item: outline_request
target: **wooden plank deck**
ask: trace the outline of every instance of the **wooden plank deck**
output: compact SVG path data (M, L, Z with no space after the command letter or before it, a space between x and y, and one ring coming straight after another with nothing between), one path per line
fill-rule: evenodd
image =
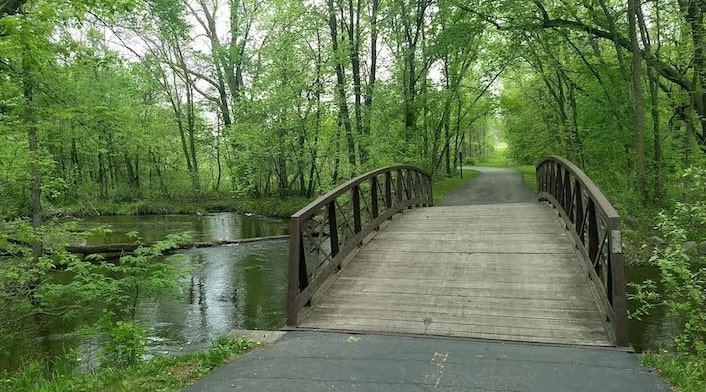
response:
M603 316L570 238L563 225L549 206L541 203L517 203L450 207L435 207L411 210L397 216L353 257L330 286L301 316L300 327L317 329L435 335L533 342L601 346L612 346Z

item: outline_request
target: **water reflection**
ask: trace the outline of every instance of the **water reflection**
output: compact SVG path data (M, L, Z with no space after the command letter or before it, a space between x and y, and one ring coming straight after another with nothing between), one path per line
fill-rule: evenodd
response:
M650 310L649 314L642 317L642 320L633 319L628 321L629 340L635 350L639 352L648 351L655 352L663 348L669 349L673 347L673 337L678 329L673 319L667 313L663 307L657 307ZM658 276L659 272L655 267L632 266L627 269L627 282L640 283L648 279L659 281ZM637 304L629 301L628 304L632 311ZM662 292L663 288L658 285L657 289Z
M105 236L94 236L87 239L84 244L96 245L134 242L127 234L132 231L136 231L143 240L149 242L161 240L168 234L190 232L194 241L212 241L271 236L286 234L288 230L287 223L281 220L271 219L253 215L249 216L233 213L219 213L199 216L195 215L159 215L137 216L106 216L88 217L82 220L79 225L82 230L102 225L110 225L113 232Z
M214 337L235 328L262 329L279 329L284 325L286 304L287 264L287 240L277 240L228 246L196 249L183 252L185 258L182 262L196 267L182 283L180 292L154 299L141 298L136 318L151 328L148 351L154 353L187 351L201 349ZM106 216L86 218L79 225L84 229L102 225L111 225L113 232L105 236L90 238L87 242L91 244L123 243L132 241L126 233L136 230L145 241L158 241L170 233L191 232L193 241L209 241L282 235L288 232L287 222L279 220L228 213L204 215ZM14 369L29 358L60 356L71 351L79 352L85 363L93 363L100 344L93 339L80 339L70 333L79 327L75 322L53 317L36 316L25 323L27 339L16 343L5 353L0 353L0 369ZM51 279L66 282L71 276L65 272L56 272Z
M199 266L183 284L183 294L181 298L167 297L141 303L138 318L153 327L155 339L153 350L166 351L203 347L212 338L233 329L279 329L284 325L286 304L287 254L287 241L269 241L258 243L193 250L184 252L188 259Z

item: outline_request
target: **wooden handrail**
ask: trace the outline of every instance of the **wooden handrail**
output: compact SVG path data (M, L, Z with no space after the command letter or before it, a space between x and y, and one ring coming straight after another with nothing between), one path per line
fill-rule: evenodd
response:
M428 206L433 204L431 175L420 169L412 166L393 166L374 170L352 179L320 197L290 217L290 237L287 324L296 327L299 310L310 304L315 293L327 279L340 270L343 260L373 231L379 228L381 224L402 210L416 206Z
M596 289L601 295L601 302L612 330L614 342L619 346L628 346L625 270L625 266L621 239L620 218L617 212L600 190L584 172L571 162L561 157L551 156L542 159L536 166L537 187L540 200L546 200L558 210L574 239Z

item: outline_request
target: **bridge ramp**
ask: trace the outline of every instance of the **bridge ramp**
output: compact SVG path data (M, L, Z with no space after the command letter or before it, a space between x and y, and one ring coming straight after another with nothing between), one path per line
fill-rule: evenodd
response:
M302 315L299 327L315 329L429 335L592 346L612 346L606 319L563 223L549 205L537 202L426 208L410 210L396 217L357 252L332 283Z

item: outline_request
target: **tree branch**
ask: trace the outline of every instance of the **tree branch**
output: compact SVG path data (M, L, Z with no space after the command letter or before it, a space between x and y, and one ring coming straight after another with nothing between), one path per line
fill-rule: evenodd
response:
M632 42L625 37L578 21L563 19L551 19L542 3L537 0L532 1L538 8L541 15L537 23L526 25L517 25L511 26L500 23L497 18L483 13L468 7L461 4L456 5L461 9L475 15L502 31L510 31L527 30L528 28L551 29L559 29L564 28L584 32L593 37L605 39L613 42L624 49L630 51L632 50ZM678 85L686 91L693 91L693 84L686 78L684 74L674 67L662 61L650 52L643 49L639 53L643 59L666 79Z

